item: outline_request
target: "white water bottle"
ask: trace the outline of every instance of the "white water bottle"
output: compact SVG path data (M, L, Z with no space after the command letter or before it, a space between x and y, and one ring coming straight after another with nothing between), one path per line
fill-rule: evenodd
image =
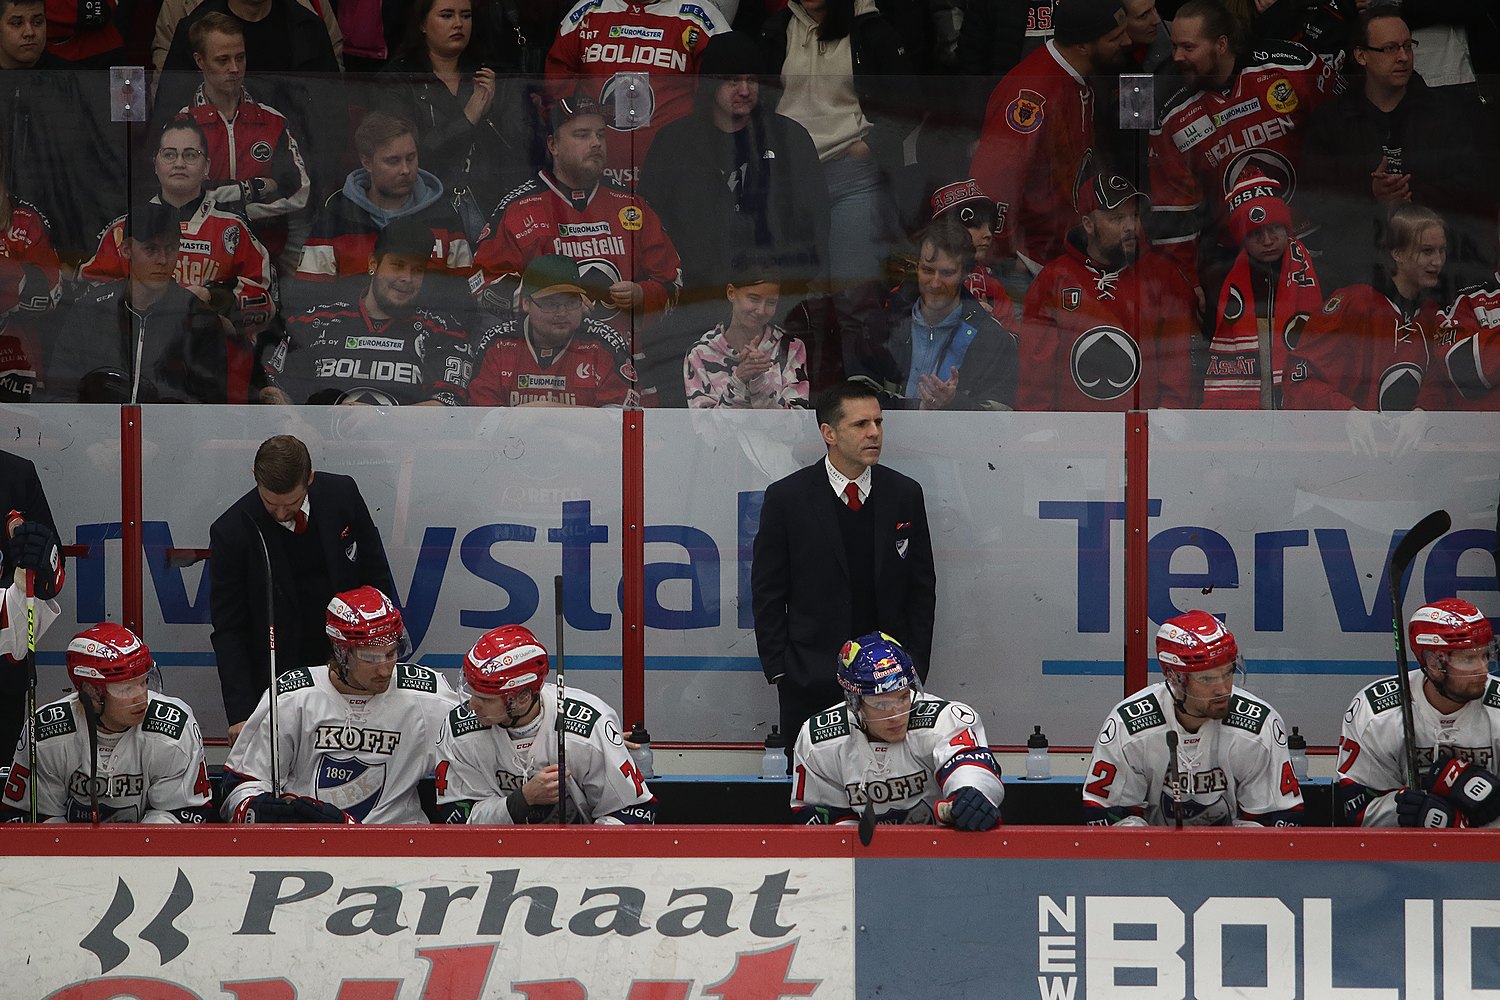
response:
M1042 780L1051 778L1049 751L1049 743L1038 724L1027 741L1026 772L1026 780Z
M1287 744L1294 775L1298 782L1304 782L1308 780L1308 764L1306 739L1300 735L1299 727L1294 726L1287 740Z
M764 741L765 750L762 761L761 778L782 780L787 777L788 758L786 752L786 740L779 731L779 727L774 725Z
M644 726L643 722L637 722L627 738L632 743L637 744L635 748L629 750L630 756L642 778L647 779L652 779L656 777L654 773L654 757L650 742L651 738L649 733Z

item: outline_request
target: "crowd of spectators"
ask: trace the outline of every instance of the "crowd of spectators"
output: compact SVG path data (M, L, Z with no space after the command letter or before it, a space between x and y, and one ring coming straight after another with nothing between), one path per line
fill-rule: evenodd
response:
M796 407L843 378L869 380L890 408L1070 410L1150 407L1499 409L1500 118L1495 115L1500 28L1483 6L1348 0L676 0L419 0L409 6L356 0L114 0L62 10L40 0L0 0L0 400ZM144 85L118 70L146 64Z

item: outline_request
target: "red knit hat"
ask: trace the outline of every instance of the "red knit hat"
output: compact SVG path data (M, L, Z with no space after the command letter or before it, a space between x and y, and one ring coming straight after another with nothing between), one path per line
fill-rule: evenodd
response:
M973 213L966 218L961 212L960 219L967 225L982 217L993 218L996 211L995 202L987 198L973 178L940 186L931 196L930 203L934 219L953 209L971 208Z
M1236 243L1242 243L1251 232L1268 225L1279 224L1291 228L1291 212L1281 197L1283 185L1257 170L1249 169L1244 172L1226 195L1230 231Z

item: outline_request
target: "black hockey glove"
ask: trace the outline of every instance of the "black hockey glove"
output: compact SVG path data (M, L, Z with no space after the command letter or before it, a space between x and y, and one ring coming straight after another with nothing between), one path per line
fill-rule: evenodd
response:
M1460 810L1471 827L1484 827L1500 818L1500 778L1479 765L1453 758L1435 761L1430 774L1432 794L1441 796Z
M54 598L61 588L64 576L61 551L57 535L50 527L41 522L28 520L18 523L12 531L10 547L13 560L18 568L35 571L35 595L44 600Z
M298 824L303 823L351 824L356 822L352 817L332 805L310 797L286 795L278 797L269 793L261 793L250 800L244 813L244 823Z
M1462 819L1454 805L1442 797L1420 789L1403 788L1398 792L1395 799L1399 825L1403 827L1435 829L1447 828L1464 825Z
M956 829L970 831L982 831L991 829L1000 823L1000 809L978 789L971 786L960 788L950 801L950 813L952 824Z

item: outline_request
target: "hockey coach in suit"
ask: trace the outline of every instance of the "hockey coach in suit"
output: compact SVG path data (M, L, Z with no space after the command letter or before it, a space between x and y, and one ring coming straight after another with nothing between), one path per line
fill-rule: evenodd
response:
M396 592L382 541L356 483L351 477L325 472L314 474L306 444L292 435L277 435L260 444L252 466L256 485L213 522L210 531L210 608L213 644L232 744L269 685L267 673L268 634L264 552L269 552L273 583L277 672L327 662L331 652L324 628L327 605L334 595L368 584L389 595Z
M817 400L816 415L827 450L825 459L771 484L766 491L753 548L751 586L758 654L768 681L778 687L781 728L790 746L806 719L843 698L835 678L837 654L848 638L881 630L897 638L911 654L924 681L930 661L936 597L934 564L923 492L918 482L878 464L882 445L882 407L873 388L857 381L830 386Z

